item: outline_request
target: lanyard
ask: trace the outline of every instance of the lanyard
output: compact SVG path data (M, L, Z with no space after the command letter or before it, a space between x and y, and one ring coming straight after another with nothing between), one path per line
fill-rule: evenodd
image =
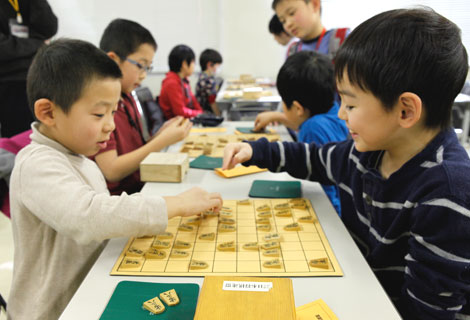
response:
M318 42L317 40L316 49L315 51L318 51L321 43L326 32L326 28L323 28L320 36Z
M128 119L130 125L136 130L137 130L144 146L146 143L141 130L137 123L133 118L127 108L127 107L123 100L122 102L122 106L124 109ZM124 97L123 97L124 99L126 98Z
M315 51L318 51L321 43L326 32L326 28L323 28L321 34L318 39L316 43ZM302 42L300 42L300 44L297 48L296 52L298 52L302 50Z
M17 21L20 25L23 22L21 14L19 10L19 5L18 0L9 0L9 2L17 14Z

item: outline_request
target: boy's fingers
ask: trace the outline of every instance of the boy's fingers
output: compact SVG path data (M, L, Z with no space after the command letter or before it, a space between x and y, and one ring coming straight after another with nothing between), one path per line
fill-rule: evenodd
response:
M232 161L233 154L235 150L233 148L229 147L230 148L225 148L224 152L224 156L223 161L222 170L226 170L228 166Z

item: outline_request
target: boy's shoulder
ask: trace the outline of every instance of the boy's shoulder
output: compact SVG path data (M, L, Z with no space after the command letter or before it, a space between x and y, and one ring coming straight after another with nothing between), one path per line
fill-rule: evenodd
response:
M314 142L322 144L333 141L341 141L346 139L348 135L348 130L344 121L338 118L337 114L338 106L335 104L328 113L317 114L304 121L301 126L299 132L299 137L304 136L308 141L303 142Z

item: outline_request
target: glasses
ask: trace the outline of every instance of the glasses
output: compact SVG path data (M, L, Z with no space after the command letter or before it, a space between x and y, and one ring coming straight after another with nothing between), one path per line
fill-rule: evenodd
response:
M153 67L152 65L148 66L145 66L138 62L132 59L128 58L126 58L126 62L127 61L132 64L138 67L138 68L141 72L144 71L147 73L148 73L152 71Z

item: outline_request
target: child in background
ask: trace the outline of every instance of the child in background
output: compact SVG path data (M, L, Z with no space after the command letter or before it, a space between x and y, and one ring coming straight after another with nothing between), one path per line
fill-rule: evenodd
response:
M175 216L190 216L211 208L220 209L222 200L219 194L206 192L198 188L194 188L175 196L145 195L138 193L132 195L110 196L103 175L95 163L88 158L104 148L114 128L114 114L121 96L121 72L117 64L102 51L89 43L77 40L58 40L39 50L28 73L27 86L29 101L38 122L33 123L32 142L18 153L11 179L11 201L12 225L15 249L13 279L8 305L8 318L17 320L26 319L58 319L110 238L153 235L165 231L169 219Z
M196 95L197 99L201 106L203 110L214 114L220 117L220 112L215 101L218 90L217 83L215 77L218 69L222 63L222 57L218 51L211 49L206 49L201 53L200 58L200 64L202 72L199 77L196 88Z
M271 5L287 33L301 40L293 43L288 49L288 56L300 51L316 51L329 56L333 60L340 46L351 30L347 28L334 29L326 30L321 21L321 0L274 0Z
M114 60L121 70L122 74L121 83L121 96L115 116L116 129L111 133L110 139L94 158L106 178L110 192L114 195L119 195L124 192L131 194L140 191L143 185L140 179L139 164L151 152L157 152L172 144L185 138L188 134L192 125L188 122L182 122L183 118L176 118L164 124L156 134L146 143L141 122L141 118L131 92L142 83L150 69L157 46L156 42L149 31L138 23L122 19L116 19L111 22L104 31L100 43L100 48L106 52L110 58Z
M276 122L283 124L293 130L299 130L297 138L299 142L309 143L314 142L320 145L330 142L347 140L348 130L344 121L338 118L339 105L334 101L335 85L333 64L327 56L311 51L305 51L296 53L288 58L278 73L276 84L282 100L283 112L264 112L257 115L254 130L258 131L264 129L269 123ZM337 187L333 185L321 185L340 216L341 208Z
M269 143L265 138L254 142L226 145L223 170L242 162L275 171L286 171L295 177L327 183L334 183L339 186L343 221L377 277L404 319L467 319L470 315L470 252L467 247L470 242L470 160L450 124L453 101L463 86L468 70L468 59L459 28L449 20L429 9L390 10L375 16L358 26L346 40L336 56L335 69L338 91L342 97L339 117L345 120L353 140L321 146L298 143Z
M273 36L276 42L283 46L287 47L286 53L284 57L287 58L288 56L289 49L292 43L297 42L299 39L289 34L285 31L283 26L276 14L274 14L269 23L269 31Z
M199 103L192 93L188 77L193 74L195 65L195 55L192 49L185 45L176 45L169 54L169 66L170 70L166 75L162 82L161 92L159 98L159 102L166 119L170 119L177 116L181 116L185 118L192 118L203 112Z

